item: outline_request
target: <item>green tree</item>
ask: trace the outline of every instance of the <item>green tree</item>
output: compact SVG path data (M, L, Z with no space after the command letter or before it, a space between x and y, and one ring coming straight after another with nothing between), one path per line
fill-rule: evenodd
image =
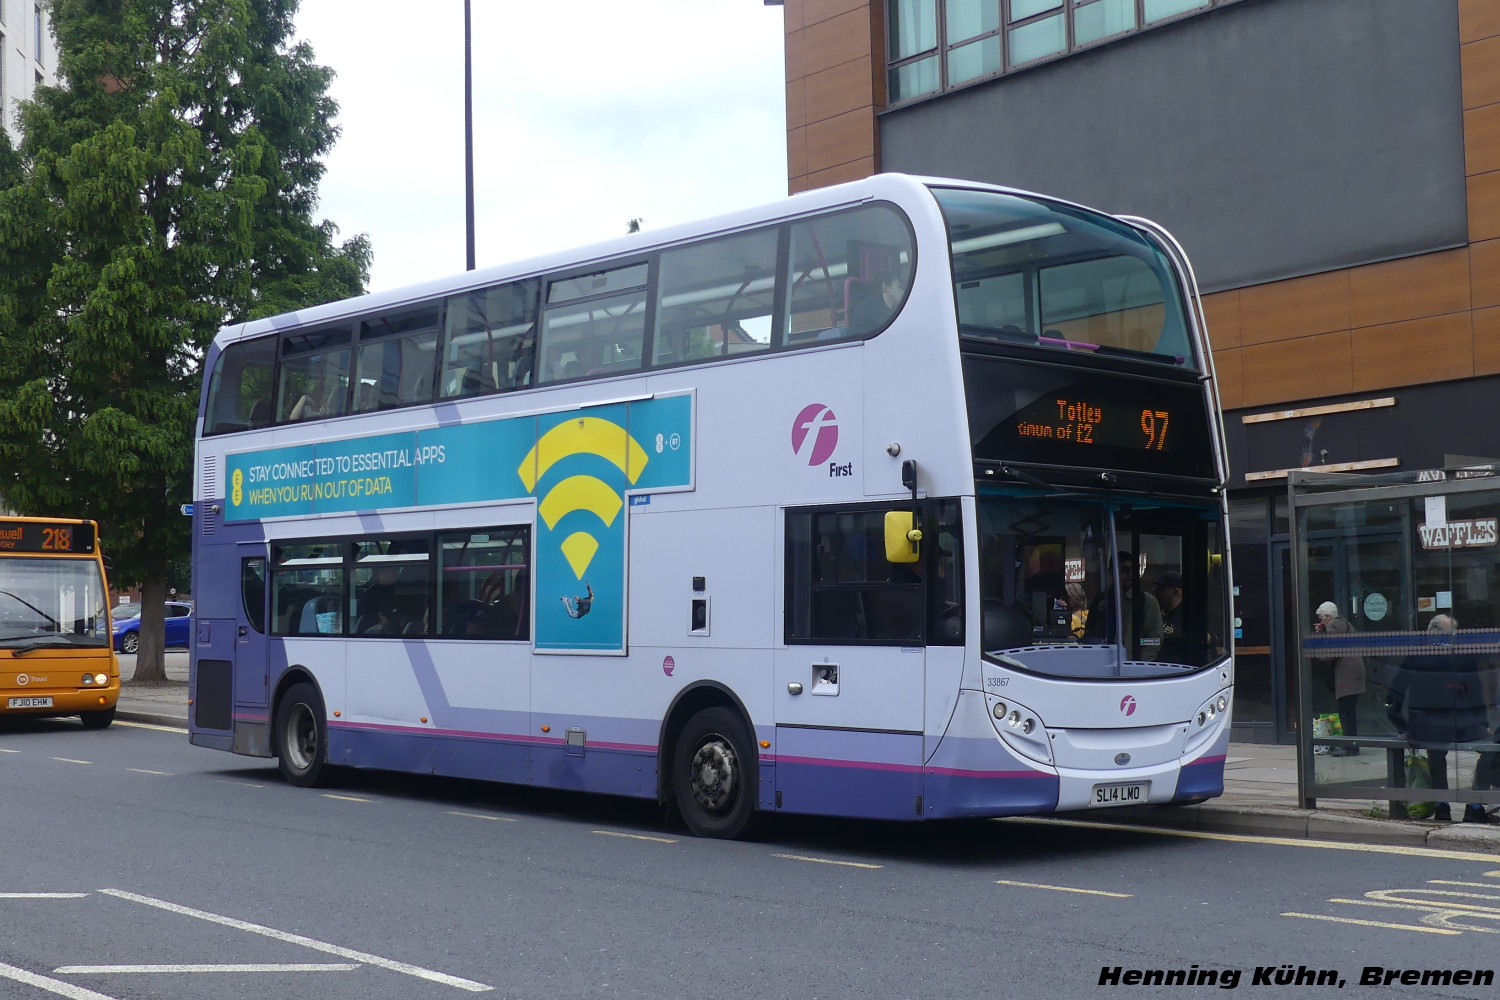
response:
M0 148L0 462L0 498L21 513L88 516L98 521L115 586L141 586L143 614L136 680L163 679L162 612L170 567L188 551L190 523L177 508L192 497L193 432L206 349L220 325L359 294L367 282L371 251L364 235L337 244L334 225L314 219L323 156L337 139L329 69L315 64L309 46L293 43L295 0L48 0L59 53L60 88L41 88L19 116L20 146Z

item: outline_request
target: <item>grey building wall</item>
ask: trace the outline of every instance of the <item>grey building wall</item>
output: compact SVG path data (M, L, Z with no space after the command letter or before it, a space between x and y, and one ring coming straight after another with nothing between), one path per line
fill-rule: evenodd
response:
M1467 231L1457 0L1247 0L1073 56L883 115L879 121L882 169L968 178L1036 190L1113 212L1148 216L1168 227L1185 244L1205 291L1233 287L1463 244Z

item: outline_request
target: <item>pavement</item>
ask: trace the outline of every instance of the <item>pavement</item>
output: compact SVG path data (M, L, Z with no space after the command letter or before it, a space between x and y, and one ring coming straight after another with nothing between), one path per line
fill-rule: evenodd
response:
M1075 814L1075 818L1101 822L1216 833L1353 842L1493 853L1500 856L1500 825L1387 819L1385 800L1320 800L1319 809L1300 809L1297 793L1296 747L1270 744L1231 743L1226 760L1224 795L1204 803L1177 807L1125 807ZM135 722L185 728L188 722L188 653L170 650L166 656L167 682L140 683L133 680L135 656L119 655L122 685L116 718ZM1454 815L1462 813L1462 805L1454 805Z

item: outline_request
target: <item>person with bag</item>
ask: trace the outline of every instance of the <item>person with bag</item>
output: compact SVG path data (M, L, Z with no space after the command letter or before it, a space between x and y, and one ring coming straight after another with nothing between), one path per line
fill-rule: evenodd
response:
M1458 744L1486 741L1490 738L1481 664L1477 656L1454 652L1453 641L1458 627L1451 615L1436 614L1425 629L1433 643L1403 658L1390 691L1388 711L1391 722L1413 747L1425 748L1432 790L1445 790L1450 787L1447 766L1448 751ZM1466 805L1464 822L1496 823L1478 803ZM1450 805L1438 796L1433 818L1440 821L1452 821ZM1475 788L1481 787L1483 760L1475 772Z
M1366 671L1363 657L1356 655L1340 655L1333 660L1334 692L1343 737L1358 736L1357 702L1366 689ZM1335 635L1351 634L1354 630L1352 624L1340 615L1337 606L1331 601L1325 601L1316 608L1314 631ZM1361 754L1357 744L1347 747L1334 747L1331 756L1353 756Z

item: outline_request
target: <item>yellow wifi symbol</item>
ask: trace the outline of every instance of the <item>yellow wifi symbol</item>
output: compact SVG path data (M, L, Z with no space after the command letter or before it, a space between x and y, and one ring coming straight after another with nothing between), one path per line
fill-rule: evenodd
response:
M517 471L528 491L533 492L540 481L557 462L574 455L593 454L609 461L622 471L632 485L638 480L649 459L644 449L619 425L601 418L583 417L557 425L543 435L528 453ZM620 492L595 476L575 475L558 482L541 499L538 512L551 531L563 516L575 510L590 510L607 526L611 526L624 504ZM585 531L575 531L562 541L560 548L578 578L582 579L599 546L598 540Z

